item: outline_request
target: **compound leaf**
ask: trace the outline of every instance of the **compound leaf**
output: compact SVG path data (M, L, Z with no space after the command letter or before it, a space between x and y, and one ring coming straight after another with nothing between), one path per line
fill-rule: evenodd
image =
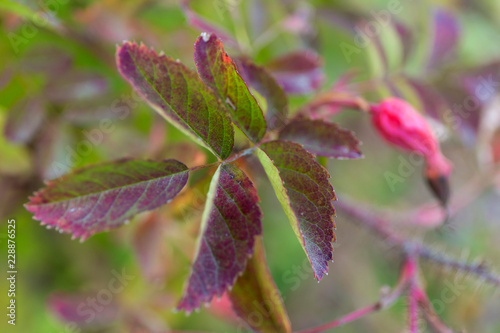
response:
M82 241L98 232L119 226L138 213L154 209L169 202L182 190L188 179L188 168L183 164L175 160L167 160L158 162L138 160L124 160L117 161L85 168L48 182L46 187L35 193L25 207L34 214L34 218L40 221L49 228L55 228L61 232L70 233L76 238L81 237Z
M332 243L335 239L335 224L333 218L335 214L335 210L332 204L332 200L336 200L335 194L329 180L329 173L315 159L313 155L305 150L300 144L286 141L271 141L263 144L255 151L268 177L297 237L305 250L317 279L321 280L324 274L328 272L328 263L333 257L333 248Z

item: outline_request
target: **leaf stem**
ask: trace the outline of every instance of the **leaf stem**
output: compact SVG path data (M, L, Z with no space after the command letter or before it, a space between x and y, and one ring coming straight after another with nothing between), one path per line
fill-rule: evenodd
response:
M232 156L225 160L220 162L222 164L227 164L233 162L238 159L244 156L252 154L258 146L258 145L251 147L244 150Z
M219 161L209 164L205 165L201 165L193 167L192 167L188 170L191 172L206 168L214 167L218 166L222 164L227 164L231 163L240 158L244 156L252 154L258 146L258 145L251 147L240 152L230 157L225 160Z

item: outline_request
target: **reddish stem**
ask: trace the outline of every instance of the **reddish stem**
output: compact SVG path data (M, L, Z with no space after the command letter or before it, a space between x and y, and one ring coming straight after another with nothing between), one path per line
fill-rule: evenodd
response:
M418 298L417 285L414 276L411 281L409 286L408 299L408 319L409 333L418 333Z
M453 333L453 330L452 330L444 324L435 311L427 295L421 286L417 286L416 291L417 300L427 322L432 328L436 333Z
M297 332L298 333L318 333L326 331L326 330L341 326L345 324L356 320L366 315L376 311L380 309L380 305L377 301L377 303L371 305L357 310L350 313L341 318L331 322L318 327L304 330Z
M401 248L404 252L413 251L416 256L438 264L443 268L447 267L455 269L459 271L469 273L494 285L500 286L500 275L493 273L485 263L469 263L446 255L436 251L417 241L411 239L407 239L393 232L389 223L385 220L365 209L360 204L344 199L336 202L335 205L339 210L339 215L344 213L352 218L363 226L371 230L375 234L384 239L385 243L389 245Z
M356 320L364 316L388 307L395 303L396 300L401 296L411 280L416 273L416 261L407 259L403 265L397 283L391 292L381 297L379 301L373 304L354 311L336 320L314 328L303 330L295 333L318 333L326 331L326 330L338 327Z

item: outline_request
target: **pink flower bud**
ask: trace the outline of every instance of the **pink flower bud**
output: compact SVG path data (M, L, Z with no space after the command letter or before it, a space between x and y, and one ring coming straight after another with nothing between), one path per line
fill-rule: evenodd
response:
M396 146L406 151L416 153L424 157L426 164L426 169L425 173L431 187L441 201L446 203L447 197L447 189L439 188L445 186L442 179L447 179L452 169L450 162L442 155L437 139L434 135L431 128L423 116L414 109L410 104L403 100L397 98L391 97L380 102L379 104L371 106L370 110L372 114L372 121L379 134L387 141Z

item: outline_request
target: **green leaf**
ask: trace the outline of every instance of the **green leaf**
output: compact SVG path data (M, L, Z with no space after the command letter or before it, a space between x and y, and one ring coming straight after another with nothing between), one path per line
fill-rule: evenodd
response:
M241 319L245 321L254 331L264 333L288 333L292 331L290 322L279 291L276 286L270 273L267 264L261 237L257 237L255 244L253 257L249 261L245 270L241 276L237 279L235 284L228 294L233 306L233 309ZM255 320L255 315L263 320Z
M34 11L29 7L19 2L13 1L1 1L0 4L0 10L10 12L22 18L30 20L33 20L34 17L37 17L37 12Z
M166 160L160 162L125 159L108 163L84 168L47 183L46 187L34 194L25 206L30 212L34 213L34 217L49 228L55 228L61 232L72 233L74 238L81 237L82 241L95 233L119 226L138 213L154 209L169 202L182 190L188 179L188 168L183 164L175 160Z
M335 210L332 204L332 200L336 200L335 194L331 185L328 180L329 176L328 171L316 161L313 155L296 143L285 141L271 141L263 144L256 150L256 154L262 164L297 237L305 250L317 279L321 280L324 274L328 272L328 263L333 257L333 248L332 243L335 239L335 224L333 218L335 214Z
M267 125L269 130L280 128L285 124L288 112L288 99L283 89L276 81L271 74L266 68L257 65L247 58L240 58L237 62L238 68L244 80L254 89L266 99L267 105L266 117Z
M160 55L141 44L140 46L135 43L126 42L121 46L117 48L117 64L119 72L132 86L137 93L145 100L162 116L188 135L202 140L202 144L210 149L221 159L227 158L232 151L234 140L234 131L226 107L210 89L206 87L197 75L187 67L167 56Z
M261 234L261 221L262 213L257 203L259 199L256 190L251 181L238 167L229 164L219 166L213 177L207 197L207 201L202 219L202 225L196 254L191 273L182 298L177 308L189 312L200 307L204 303L209 303L214 296L220 296L234 284L235 280L245 269L248 259L253 254L254 237Z
M233 121L243 132L247 137L255 143L259 142L263 137L266 131L266 122L262 111L255 98L250 92L247 86L239 74L233 61L225 52L222 43L215 34L210 34L205 33L199 37L195 43L195 52L194 56L198 72L203 81L218 94L221 99L225 101Z

